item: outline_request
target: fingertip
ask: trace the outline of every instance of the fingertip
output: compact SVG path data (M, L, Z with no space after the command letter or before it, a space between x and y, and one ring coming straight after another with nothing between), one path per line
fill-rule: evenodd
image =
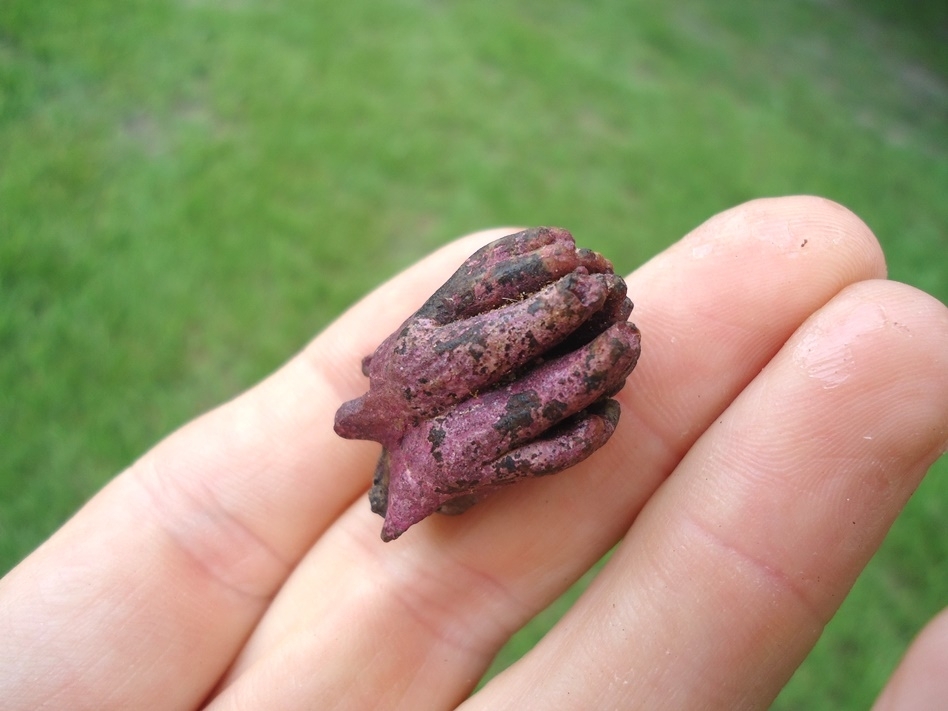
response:
M712 268L731 271L733 287L743 289L756 284L763 288L768 282L781 281L787 286L819 288L821 282L828 276L836 291L854 281L886 277L885 259L880 243L866 223L849 209L833 201L813 195L755 199L719 213L701 224L668 250L649 262L642 271L646 274L673 266L685 285L695 280L684 276L688 271ZM715 280L718 286L728 287L729 283Z
M866 384L867 389L873 385L891 390L891 406L901 412L901 426L894 436L911 438L918 442L929 442L931 449L918 448L918 455L924 464L921 474L948 446L948 358L948 307L932 296L911 285L880 279L857 283L842 292L838 300L851 303L848 320L856 320L860 313L866 322L864 347L852 355L868 362L862 370L871 382ZM845 331L846 320L833 326L835 335Z
M786 246L802 250L809 246L809 237L811 233L837 247L845 247L854 272L865 275L865 278L884 278L887 273L886 261L880 242L866 222L850 209L840 203L824 197L808 195L798 195L785 197L759 199L747 204L755 209L783 212L789 225Z
M885 277L887 272L885 258L880 242L864 220L851 210L840 203L824 197L808 195L791 196L755 199L719 215L727 223L731 221L748 224L753 239L775 246L789 256L803 256L808 252L826 250L828 256L838 261L837 269L843 277L851 275L851 280Z
M918 390L917 395L924 400L932 400L941 410L948 411L948 391L948 381L942 375L948 371L948 308L932 296L910 285L881 279L857 282L846 288L808 320L789 343L791 354L798 366L823 389L832 389L845 385L858 392L858 387L869 388L876 386ZM847 382L852 375L858 378L854 383Z
M948 666L948 609L945 609L928 624L913 642L873 707L873 711L898 711L914 709L938 709L948 697L948 679L944 673Z

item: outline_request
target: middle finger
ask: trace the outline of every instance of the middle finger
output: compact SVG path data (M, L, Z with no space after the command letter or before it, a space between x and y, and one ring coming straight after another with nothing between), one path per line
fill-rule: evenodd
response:
M319 541L285 585L232 670L228 689L217 699L223 708L237 699L299 709L313 699L348 699L352 707L435 708L456 704L476 682L497 649L511 633L568 587L624 533L642 506L699 435L759 371L803 321L849 283L885 275L878 244L859 219L834 204L806 197L751 202L716 217L636 272L628 281L644 343L643 359L619 398L625 409L613 441L592 458L561 476L528 481L481 504L459 518L429 518L396 542L384 544L377 539L379 520L359 501ZM280 699L254 693L279 680Z

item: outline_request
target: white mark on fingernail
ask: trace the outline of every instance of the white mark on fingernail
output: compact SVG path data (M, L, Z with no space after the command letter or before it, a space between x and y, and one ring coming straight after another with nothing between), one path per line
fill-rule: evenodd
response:
M809 376L822 382L823 387L827 389L839 387L850 378L855 368L853 347L860 337L870 332L884 328L887 320L883 306L876 304L860 303L841 319L833 318L832 322L818 317L809 327L794 349L794 357Z

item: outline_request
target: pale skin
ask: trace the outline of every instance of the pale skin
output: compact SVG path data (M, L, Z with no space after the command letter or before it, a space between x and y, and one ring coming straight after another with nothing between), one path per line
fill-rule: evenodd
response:
M874 236L857 217L829 201L800 197L754 201L716 216L633 273L627 280L643 342L640 362L619 397L623 413L611 442L575 469L506 489L459 517L428 517L395 542L383 543L365 497L378 453L377 445L340 439L332 430L336 407L366 391L359 363L478 246L514 229L479 233L451 244L376 290L319 335L307 348L261 384L170 435L111 482L53 536L0 582L0 694L6 709L390 709L765 709L813 644L948 438L948 308L915 288L885 280L885 260ZM877 709L929 708L924 700L948 698L948 617L941 615L918 637L880 698ZM494 654L512 633L621 540L608 565L571 611L533 651L467 699Z

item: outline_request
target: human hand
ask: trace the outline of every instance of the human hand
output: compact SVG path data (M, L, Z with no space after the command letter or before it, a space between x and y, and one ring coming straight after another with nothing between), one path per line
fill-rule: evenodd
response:
M174 709L441 708L487 709L690 708L765 708L808 652L919 481L948 443L948 308L912 287L882 280L886 271L879 246L864 224L839 206L812 197L751 202L715 217L627 279L644 341L642 359L619 396L623 413L613 440L589 460L557 476L525 481L457 517L430 517L393 543L382 543L365 497L378 452L376 444L341 440L331 430L336 407L366 390L358 364L474 250L502 232L483 233L455 242L384 285L342 316L287 365L245 394L176 431L114 480L0 583L0 691L6 708ZM608 564L570 612L528 655L464 701L505 639L563 591L621 538ZM907 657L882 703L905 703L926 690L947 697L945 676L924 674L933 655L948 656L948 626L944 614Z

